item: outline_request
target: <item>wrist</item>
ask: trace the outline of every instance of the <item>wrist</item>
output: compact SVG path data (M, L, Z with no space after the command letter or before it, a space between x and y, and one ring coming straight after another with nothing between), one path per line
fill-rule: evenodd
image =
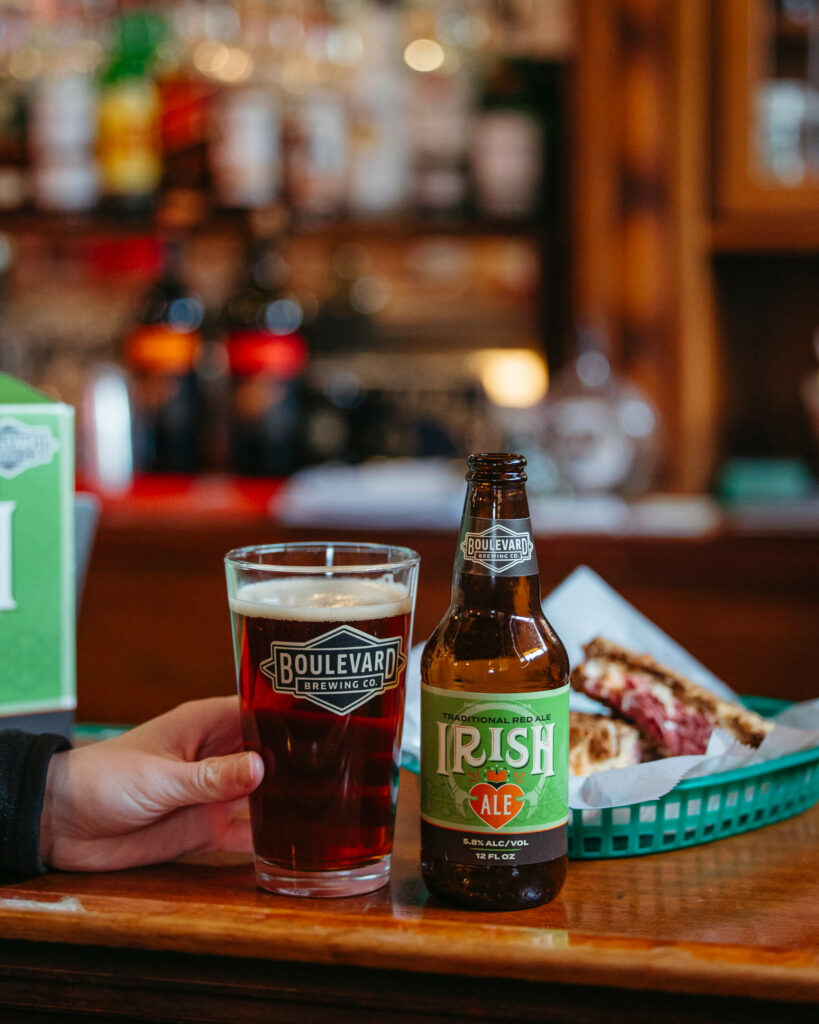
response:
M64 751L55 754L51 757L47 771L40 821L40 838L39 842L40 856L43 863L50 867L54 865L55 825L60 781L65 769L68 751Z

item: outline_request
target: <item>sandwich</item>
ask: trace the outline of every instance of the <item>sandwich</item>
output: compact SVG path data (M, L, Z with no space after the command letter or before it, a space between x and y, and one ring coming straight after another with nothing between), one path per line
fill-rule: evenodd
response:
M638 730L621 719L612 718L604 715L570 711L570 737L569 770L572 775L584 776L599 771L624 767L640 763L644 756L643 747Z
M584 647L585 660L572 671L571 680L573 687L607 706L616 715L634 724L640 732L642 739L654 748L659 756L705 753L712 730L722 728L742 744L758 746L773 726L765 719L736 703L723 699L654 661L651 657L633 652L598 636Z

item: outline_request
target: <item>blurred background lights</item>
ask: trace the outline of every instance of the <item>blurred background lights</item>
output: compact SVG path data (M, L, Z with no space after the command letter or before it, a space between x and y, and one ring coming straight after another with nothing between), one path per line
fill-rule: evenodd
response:
M94 368L90 375L87 389L81 407L84 464L87 477L103 492L112 495L126 493L131 484L133 469L133 456L131 438L131 410L127 379L120 367L103 363Z
M228 83L241 83L249 77L253 70L253 60L249 53L239 47L227 47L227 54L216 75L221 81Z
M361 276L351 286L350 301L355 310L366 315L372 315L381 311L388 303L390 296L390 288L388 282L383 278L372 276Z
M303 45L306 33L304 24L301 19L292 14L282 14L272 20L269 27L269 40L272 46L278 48L291 48L295 49Z
M26 81L34 79L43 73L46 62L43 53L37 49L32 48L17 51L12 54L8 62L8 70L10 75L17 80Z
M630 399L623 404L620 413L620 422L626 434L634 438L645 438L651 435L655 427L656 418L654 413L647 403L639 399Z
M418 38L408 44L404 52L404 59L407 65L413 70L426 73L438 70L443 64L446 56L443 48L437 41L426 38Z
M289 334L297 330L302 323L303 315L301 307L294 299L280 299L268 304L264 317L266 326L272 332L280 335Z
M201 300L191 297L180 297L170 302L167 312L168 325L174 330L180 333L187 333L197 329L202 323L204 319L204 308Z
M209 3L204 5L203 18L203 28L206 36L225 39L233 38L240 29L240 18L238 10L230 3Z
M577 360L576 368L578 377L587 388L598 388L603 386L609 379L611 375L611 370L609 362L605 355L597 351L586 351L581 353Z
M548 387L548 372L542 357L533 351L525 349L488 349L478 355L480 381L487 396L496 406L521 409L532 407L543 399Z
M95 71L100 65L104 58L104 51L102 46L96 39L80 40L67 60L72 71L84 73Z
M356 373L346 370L338 370L330 376L325 385L325 393L332 403L338 407L350 409L358 406L363 402L365 395L361 380Z
M213 74L215 69L226 59L227 45L216 40L206 39L196 45L193 51L192 58L194 65L202 74L209 75Z
M193 54L194 65L204 75L226 83L241 83L249 77L253 69L253 60L249 53L238 47L233 47L214 40L204 40L195 47Z
M364 42L360 32L352 26L341 26L328 32L326 43L326 52L329 59L339 66L353 66L364 56Z

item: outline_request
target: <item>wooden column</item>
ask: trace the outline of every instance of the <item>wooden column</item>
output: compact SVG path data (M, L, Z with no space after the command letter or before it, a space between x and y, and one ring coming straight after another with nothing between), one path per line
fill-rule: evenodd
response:
M666 429L666 484L676 490L696 490L707 486L715 443L716 382L706 228L708 222L709 24L707 0L584 0L581 10L575 117L575 302L578 315L595 317L607 324L613 341L616 365L648 393L660 409Z

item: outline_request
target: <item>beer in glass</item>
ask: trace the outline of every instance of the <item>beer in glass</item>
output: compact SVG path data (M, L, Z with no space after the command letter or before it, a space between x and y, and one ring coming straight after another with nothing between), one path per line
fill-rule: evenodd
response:
M265 779L250 798L257 882L268 891L307 896L348 896L375 890L388 882L400 759L400 745L405 693L404 678L410 641L419 558L411 549L372 544L327 543L275 545L238 549L225 556L243 731L247 748L259 752L265 762Z

